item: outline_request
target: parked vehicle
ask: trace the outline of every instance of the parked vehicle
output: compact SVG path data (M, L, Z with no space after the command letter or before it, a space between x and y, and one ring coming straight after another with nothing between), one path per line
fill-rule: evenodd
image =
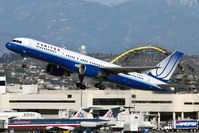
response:
M198 131L198 120L175 120L171 122L173 123L171 124L169 124L163 127L163 131L167 132L172 131L185 131L185 130L194 132Z

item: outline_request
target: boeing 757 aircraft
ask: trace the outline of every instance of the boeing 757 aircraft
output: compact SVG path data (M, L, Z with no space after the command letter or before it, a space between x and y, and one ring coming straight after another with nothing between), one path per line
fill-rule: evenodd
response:
M168 81L172 75L180 60L183 55L183 53L177 51L173 53L155 66L149 67L124 67L107 62L88 56L84 55L62 48L49 44L35 40L27 38L17 38L7 43L6 42L6 47L10 50L19 54L23 56L25 61L27 57L31 57L48 62L46 69L47 73L54 76L69 76L72 72L76 72L79 74L79 78L80 82L75 85L83 89L87 88L83 82L84 76L95 78L99 80L99 82L95 84L95 88L104 89L106 88L102 85L102 81L107 81L115 83L134 88L148 90L162 91L168 89L161 88L161 85L164 85L168 83ZM26 67L26 64L22 65Z

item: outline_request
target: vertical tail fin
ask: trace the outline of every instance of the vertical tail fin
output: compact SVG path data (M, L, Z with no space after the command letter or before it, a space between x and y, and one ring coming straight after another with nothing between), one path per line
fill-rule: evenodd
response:
M81 108L80 108L76 114L71 118L74 119L78 119L85 118L83 119L88 118L95 118L93 115L93 113L91 113L91 110L98 109L102 109L99 107L83 107Z
M165 83L168 83L168 81L172 75L176 68L179 63L180 60L184 54L181 52L176 51L176 52L173 53L158 64L157 66L161 68L150 70L148 73L148 75L161 81Z
M85 111L81 109L79 109L77 113L71 118L74 119L81 119L86 118L86 117L88 113Z
M117 107L109 109L107 113L101 118L103 119L112 119L116 118L119 113L121 109L121 107Z

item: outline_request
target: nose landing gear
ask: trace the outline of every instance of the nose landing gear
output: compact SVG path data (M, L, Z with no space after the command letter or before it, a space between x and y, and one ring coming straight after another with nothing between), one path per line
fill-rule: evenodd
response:
M24 56L23 61L22 68L27 68L27 63L26 62L27 58L25 57Z

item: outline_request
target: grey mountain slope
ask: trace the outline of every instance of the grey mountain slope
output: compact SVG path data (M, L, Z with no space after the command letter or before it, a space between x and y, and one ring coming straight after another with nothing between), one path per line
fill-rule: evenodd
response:
M126 47L131 48L139 45L139 43L146 42L155 42L164 45L170 49L183 51L186 54L198 54L199 46L198 44L199 40L199 33L198 29L199 15L198 3L192 3L192 7L189 3L183 3L183 1L155 0L131 0L115 6L106 6L98 3L78 0L59 0L55 1L49 0L42 1L38 0L14 0L2 0L0 3L0 15L1 19L0 24L0 44L1 48L5 42L15 37L29 37L61 46L77 51L80 45L86 45L89 52L93 52L120 53L125 51ZM3 47L1 50L5 50Z

